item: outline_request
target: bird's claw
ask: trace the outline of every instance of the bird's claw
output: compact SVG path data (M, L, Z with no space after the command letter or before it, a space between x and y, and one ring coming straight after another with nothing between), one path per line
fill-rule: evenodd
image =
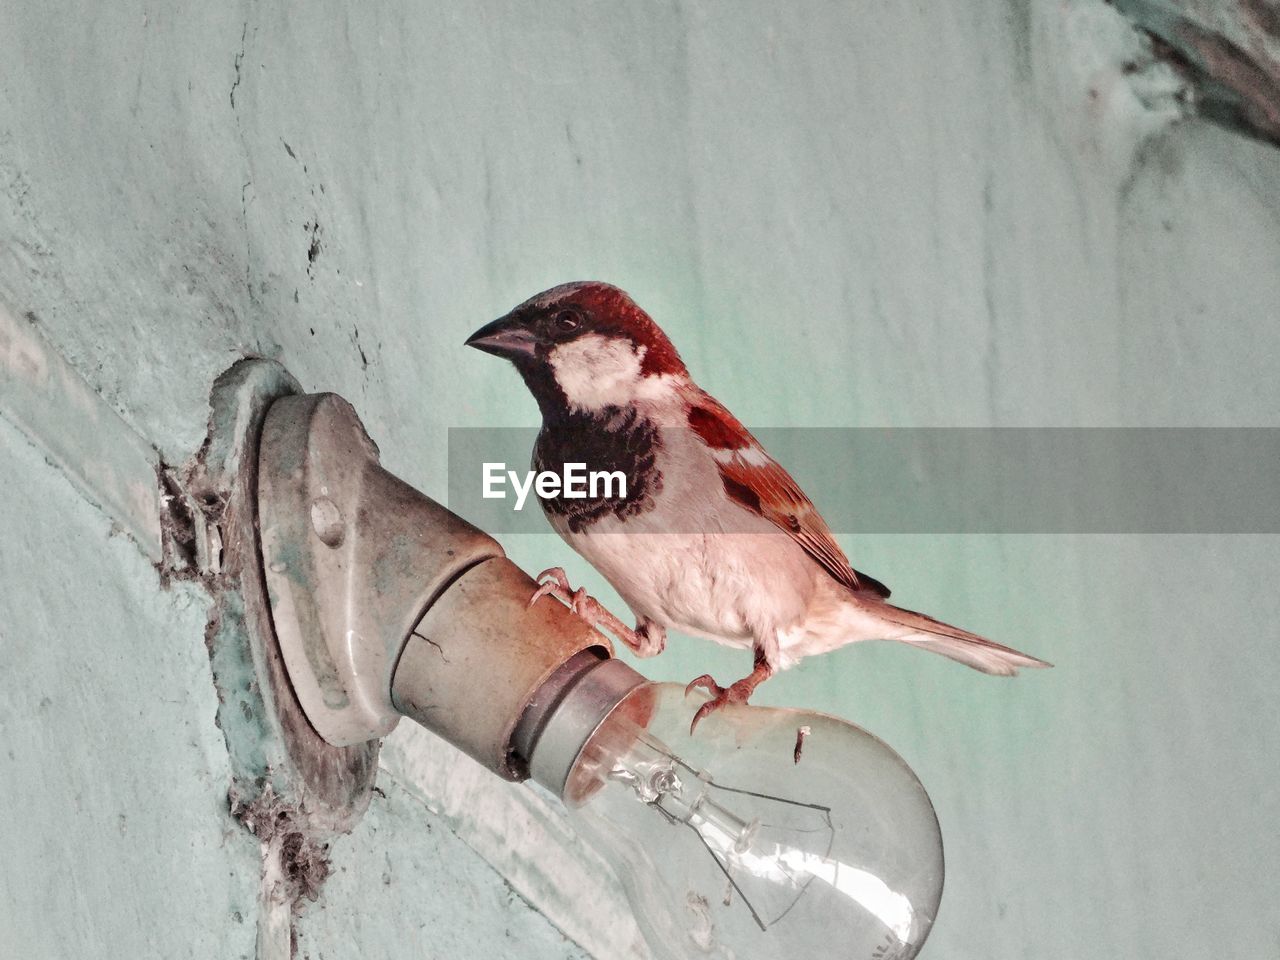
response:
M690 726L690 735L694 734L698 725L705 717L729 704L742 704L747 702L755 686L749 679L737 682L726 688L719 686L710 675L702 675L689 683L685 689L686 697L693 689L704 689L712 695L712 699L701 705L695 713Z
M686 696L694 690L699 688L704 689L714 697L718 697L724 694L724 688L720 687L709 674L704 674L696 678L687 684L685 690Z
M543 571L535 578L539 585L527 603L530 608L544 596L555 595L574 608L577 593L582 593L582 590L575 592L571 588L563 568L553 567Z
M597 627L602 623L608 627L623 631L627 629L594 598L588 594L585 587L571 588L563 568L555 567L543 571L536 579L540 584L531 597L528 606L532 607L542 596L552 595L564 602L572 612L593 627Z
M629 628L582 587L575 590L571 588L564 570L557 566L543 571L537 578L539 585L530 598L528 606L532 607L541 598L548 595L555 596L568 606L572 612L594 629L600 631L602 627L641 656L651 656L662 651L665 645L665 635L660 628L655 633L651 625L640 633Z

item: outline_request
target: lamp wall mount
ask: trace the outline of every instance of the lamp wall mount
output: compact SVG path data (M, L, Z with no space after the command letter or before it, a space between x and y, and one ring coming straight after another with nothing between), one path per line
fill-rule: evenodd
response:
M298 700L314 728L329 743L342 748L384 737L404 714L410 716L507 779L524 779L528 768L512 746L517 726L539 691L564 664L580 654L598 662L611 657L609 641L551 597L529 605L536 583L506 557L495 540L382 468L378 451L349 403L333 393L284 396L267 410L259 453L258 504L263 567L276 639Z

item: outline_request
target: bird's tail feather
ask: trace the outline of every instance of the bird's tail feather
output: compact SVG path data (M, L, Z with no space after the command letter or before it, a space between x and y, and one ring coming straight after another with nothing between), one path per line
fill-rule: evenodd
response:
M896 632L890 638L942 655L988 674L1007 676L1015 676L1020 668L1045 668L1052 664L922 614L881 602L860 604L864 611L883 621L907 628L900 633Z

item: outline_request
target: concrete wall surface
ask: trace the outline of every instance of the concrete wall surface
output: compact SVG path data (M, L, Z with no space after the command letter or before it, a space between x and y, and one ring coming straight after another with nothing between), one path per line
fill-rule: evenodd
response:
M1195 116L1212 57L1192 68L1103 0L934 4L687 2L663 3L144 3L0 3L0 302L91 386L95 401L172 465L191 457L204 436L212 380L245 354L279 359L306 387L348 397L396 474L443 500L449 427L533 425L537 411L513 372L460 344L474 328L552 283L593 276L626 287L671 334L696 377L750 426L1280 427L1280 151L1241 113L1228 129ZM836 712L880 735L910 762L933 796L947 844L947 894L925 958L1263 958L1280 951L1280 791L1277 535L1106 534L842 535L854 565L889 583L902 602L1051 660L1057 668L1004 682L898 646L866 645L808 661L762 687L757 701ZM227 811L228 765L204 643L208 596L183 583L164 588L127 519L93 507L63 476L101 467L67 462L90 441L42 441L0 420L0 928L14 957L252 957L260 849ZM379 795L356 831L332 844L332 877L296 922L299 957L646 957L615 880L539 793L493 780L422 731L400 727L384 745ZM680 636L643 670L660 680L746 673L746 655ZM549 533L506 538L509 554L530 570L558 564L609 606L623 606L601 579ZM64 439L98 429L71 401L39 421ZM0 359L21 368L11 341L0 340ZM1264 4L1223 2L1220 18ZM1129 4L1168 14L1178 3Z

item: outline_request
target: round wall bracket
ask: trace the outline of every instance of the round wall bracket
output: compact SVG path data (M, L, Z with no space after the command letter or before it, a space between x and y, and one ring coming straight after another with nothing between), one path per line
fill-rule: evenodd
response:
M293 817L321 831L348 832L367 808L377 770L378 740L340 747L325 741L310 723L293 689L274 631L262 565L257 524L258 450L268 409L280 399L301 393L300 385L277 362L245 358L221 375L213 386L208 435L199 453L176 480L193 518L195 541L205 547L198 575L215 597L206 634L219 700L218 721L228 744L233 780L231 795L236 809L255 809L262 801L275 808L287 805Z

